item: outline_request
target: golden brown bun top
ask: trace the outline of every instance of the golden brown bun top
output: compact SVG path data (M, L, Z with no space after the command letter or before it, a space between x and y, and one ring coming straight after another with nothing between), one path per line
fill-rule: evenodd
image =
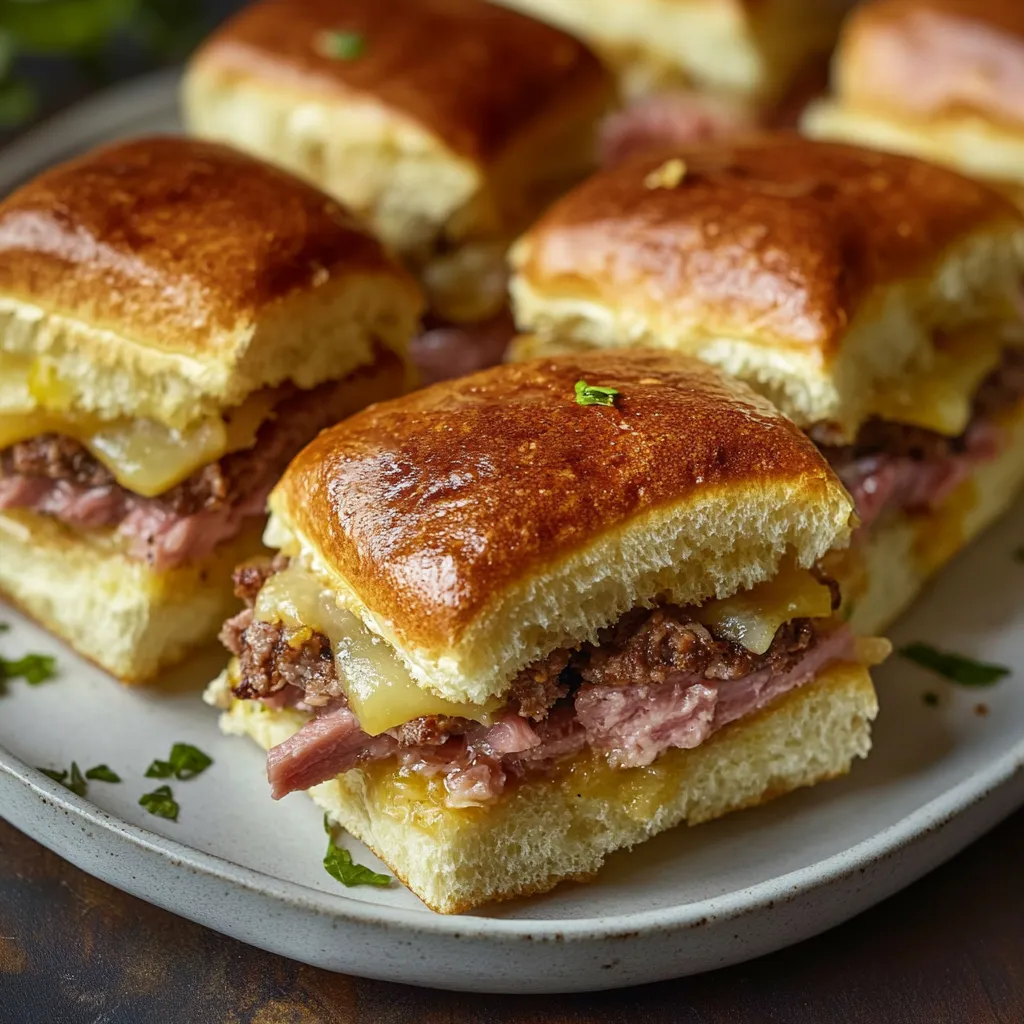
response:
M362 94L439 136L453 150L480 163L491 159L556 100L568 94L608 89L608 76L595 56L578 40L550 26L483 0L264 0L246 8L210 39L195 62L264 79L269 87L290 88L343 101L352 94ZM358 54L347 60L328 55L325 43L332 33L344 33L357 41Z
M460 636L490 600L514 584L547 571L607 533L649 512L675 508L685 518L688 504L723 491L763 509L781 487L793 484L800 501L816 504L843 492L828 466L804 434L746 386L686 356L636 349L500 366L371 407L323 433L293 461L271 499L272 508L341 576L376 617L386 620L404 641L436 648ZM577 405L573 387L578 380L619 390L614 407Z
M850 14L847 25L858 29L893 20L901 20L910 15L926 12L930 15L983 22L1010 34L1024 38L1024 5L1017 0L861 0Z
M872 289L927 272L947 247L989 227L1019 225L1019 215L1012 203L992 189L948 170L906 157L780 134L735 142L711 143L664 154L647 154L591 178L551 207L523 240L515 257L519 274L536 292L623 303L662 304L697 335L735 337L756 335L758 342L818 348L826 356L834 351L862 301ZM656 187L653 179L674 169L683 173L675 187Z
M0 293L112 329L148 345L198 355L227 343L226 333L251 321L262 309L298 290L310 289L353 272L406 276L342 206L300 180L222 145L159 136L100 149L45 172L0 203Z
M1024 122L1024 4L1019 0L877 0L860 4L845 24L836 62L836 87L844 101L875 109L891 109L923 119L971 113L1020 129Z

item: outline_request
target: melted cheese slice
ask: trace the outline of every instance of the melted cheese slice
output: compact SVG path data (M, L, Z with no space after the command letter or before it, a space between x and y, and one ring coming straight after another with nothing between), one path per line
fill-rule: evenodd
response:
M257 619L281 623L296 630L296 639L301 639L303 630L315 629L330 639L338 674L352 709L366 734L375 735L422 716L439 715L468 718L488 724L493 714L503 706L503 701L493 700L483 705L453 702L440 697L421 687L414 681L392 647L367 629L357 616L338 606L332 594L310 574L294 566L270 578L259 593L254 612Z
M260 426L270 414L276 399L273 391L259 391L225 417L209 417L180 430L146 419L104 420L64 409L64 396L41 377L27 361L5 357L0 376L0 450L44 433L55 433L74 438L111 472L120 485L144 497L155 497L181 482L201 467L215 461L227 453L252 446Z
M981 383L999 363L1008 341L995 327L986 330L963 334L944 340L938 348L933 366L928 370L912 372L875 392L870 405L870 413L883 419L924 428L948 436L958 436L966 429L973 413L973 399Z
M795 618L829 618L832 614L831 591L808 571L789 566L782 568L775 577L750 589L720 600L709 601L696 610L695 617L718 636L740 644L755 654L763 654L768 650L779 627Z

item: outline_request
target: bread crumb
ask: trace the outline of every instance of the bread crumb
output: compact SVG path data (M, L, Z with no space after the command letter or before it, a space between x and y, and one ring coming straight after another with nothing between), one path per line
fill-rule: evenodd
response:
M651 172L644 179L644 186L648 189L674 189L684 180L687 170L685 162L677 157L667 161Z

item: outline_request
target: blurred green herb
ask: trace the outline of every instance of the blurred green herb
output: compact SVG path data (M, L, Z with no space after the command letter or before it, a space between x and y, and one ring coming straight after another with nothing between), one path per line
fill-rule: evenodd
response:
M101 764L89 769L85 773L85 779L99 781L109 783L119 783L123 780L116 773L105 764Z
M174 799L172 791L168 785L158 787L155 791L143 795L139 800L139 804L152 814L173 821L177 821L180 808Z
M913 643L899 649L899 654L925 668L953 682L963 686L990 686L1011 673L1010 669L1004 666L982 662L956 653L938 649L923 643Z
M148 63L162 63L181 59L200 39L204 30L200 0L0 0L0 127L19 124L34 115L38 104L36 92L18 59L24 56L60 57L70 60L90 84L100 84L111 79L116 58L122 57L126 44Z
M173 777L181 781L186 781L200 774L213 763L211 758L193 745L182 743L174 743L168 760L155 759L146 770L145 775L151 778L168 778Z
M39 770L53 780L62 785L73 793L81 797L85 797L87 792L87 782L76 762L72 762L70 773L66 770L59 770L40 768Z
M317 48L323 56L343 61L351 61L362 55L365 49L365 38L358 33L349 31L329 31L321 34L317 40Z
M16 660L11 660L0 657L0 683L10 679L22 678L30 685L37 685L47 681L56 675L56 659L52 656L40 654L28 654Z

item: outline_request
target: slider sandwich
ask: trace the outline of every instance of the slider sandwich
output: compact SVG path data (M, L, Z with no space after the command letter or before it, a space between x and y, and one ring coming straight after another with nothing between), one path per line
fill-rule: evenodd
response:
M184 86L185 120L194 134L231 143L306 177L356 211L421 278L431 302L426 333L413 345L413 356L427 381L499 362L512 331L507 309L505 256L508 245L556 197L594 168L596 126L615 98L613 80L585 46L557 29L479 0L263 0L247 7L216 33L193 58Z
M272 796L307 790L332 819L368 844L421 899L441 913L545 891L564 879L592 878L607 855L682 822L702 822L840 774L868 751L876 701L866 666L888 653L886 641L857 641L834 613L839 594L818 563L850 537L852 508L848 495L811 442L766 401L711 367L675 354L631 351L502 366L374 406L323 433L297 457L271 495L267 543L280 551L272 563L241 568L235 580L250 608L227 624L222 637L235 656L206 698L224 709L222 730L250 736L267 749Z
M585 40L616 71L624 97L632 101L626 110L610 118L604 126L602 150L609 164L653 143L680 144L747 131L763 123L777 124L794 107L825 86L828 56L849 0L500 0L508 6L548 20Z
M1016 184L1018 195L1024 179L1024 4L1017 0L865 0L847 20L833 64L833 97L810 107L802 123L807 134L920 156L984 178Z
M911 158L785 136L770 136L740 144L713 144L640 158L590 179L550 210L513 250L513 300L519 328L533 333L514 344L514 357L627 345L651 346L696 356L749 382L811 435L852 493L862 525L849 552L831 570L841 581L854 627L868 633L880 631L911 601L927 578L1008 505L1024 479L1024 358L1017 298L1024 270L1024 220L1011 202L992 188Z
M318 431L373 401L402 393L407 374L403 355L420 315L421 298L416 284L335 201L291 176L217 144L154 137L99 150L46 172L0 203L0 592L70 645L127 683L143 681L215 635L222 620L237 605L225 577L234 564L260 551L266 496L289 461Z

